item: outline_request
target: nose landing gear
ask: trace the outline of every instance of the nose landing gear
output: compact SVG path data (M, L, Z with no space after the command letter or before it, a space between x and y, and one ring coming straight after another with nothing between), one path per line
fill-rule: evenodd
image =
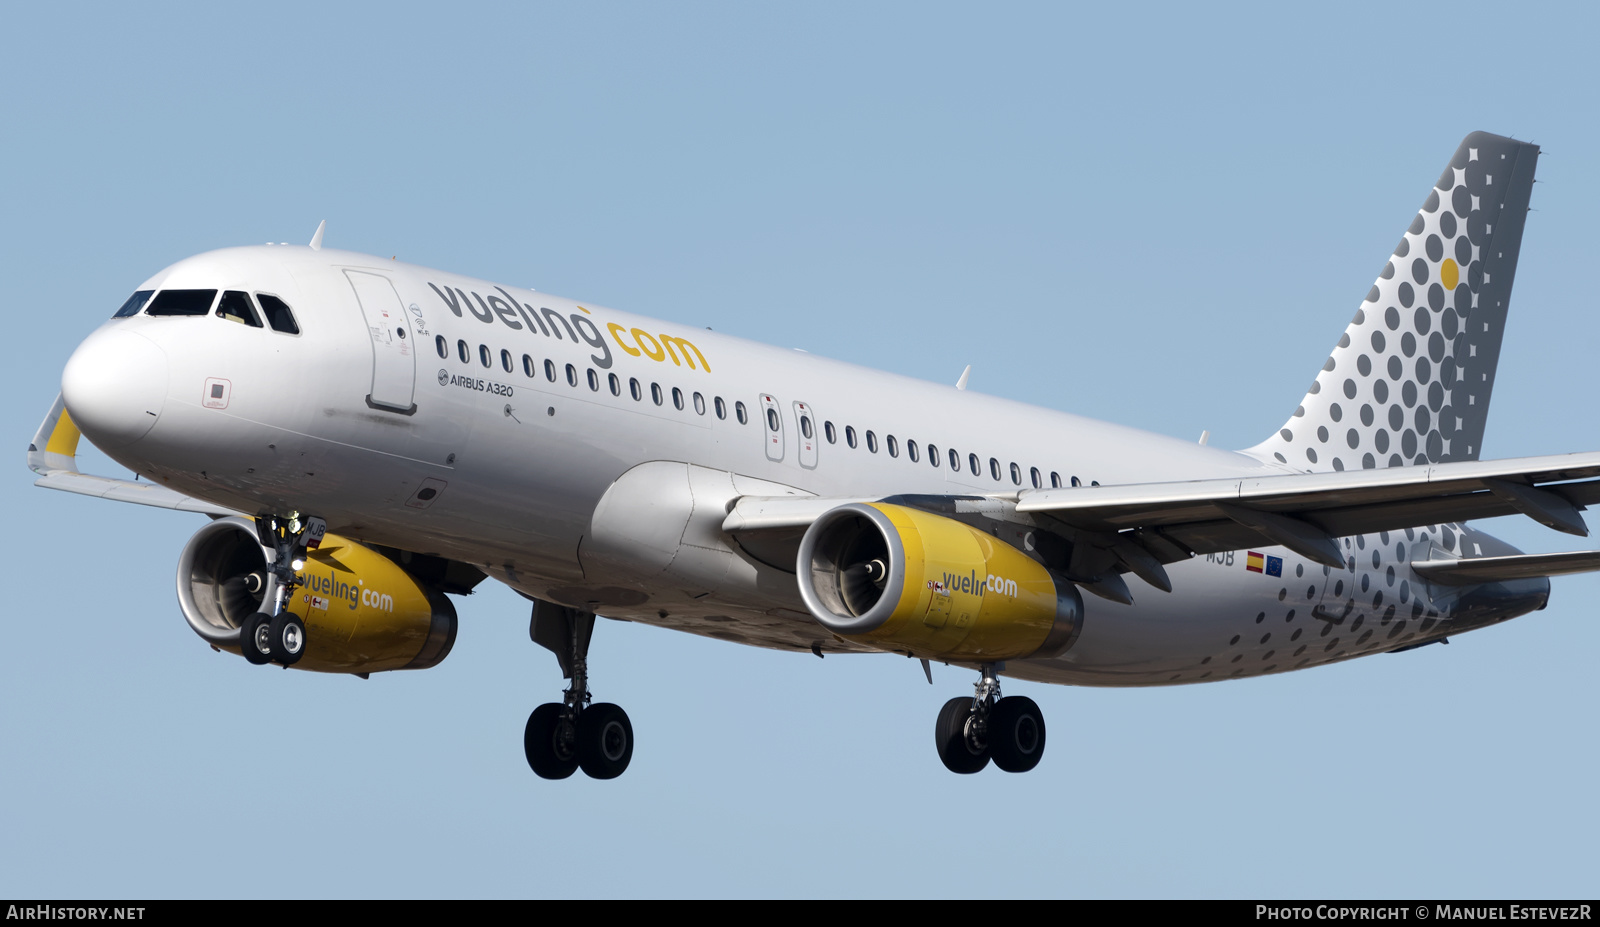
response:
M556 655L565 678L572 680L560 703L542 704L531 713L523 733L526 761L537 776L547 779L564 779L580 768L593 779L613 779L626 771L633 753L633 731L627 715L618 705L607 703L589 704L592 698L587 685L587 652L596 619L593 613L535 600L530 625L530 638Z
M285 667L295 664L303 656L306 640L306 630L300 619L287 611L286 607L299 583L296 573L302 568L309 551L320 544L326 532L326 522L320 517L302 518L298 515L286 517L263 515L255 518L258 537L262 544L275 552L274 560L266 567L272 581L255 580L266 587L261 611L248 617L240 627L240 644L245 658L254 665L277 663Z
M996 766L1007 772L1026 772L1038 765L1045 746L1045 726L1042 714L1034 701L1022 696L1002 697L995 664L983 664L973 698L951 698L940 711L936 723L936 746L941 760L947 769L960 775L980 772L992 759Z

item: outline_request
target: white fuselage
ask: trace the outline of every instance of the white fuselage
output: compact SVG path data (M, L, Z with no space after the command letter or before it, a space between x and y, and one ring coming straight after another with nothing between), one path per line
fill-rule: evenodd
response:
M556 297L349 252L266 246L221 250L176 263L139 288L236 290L277 295L294 310L298 336L205 316L114 318L86 340L67 367L62 390L73 418L113 459L182 493L246 512L311 512L352 538L473 563L529 596L592 608L603 614L770 647L850 649L808 617L787 564L767 565L731 547L717 532L730 501L743 494L862 498L906 494L1010 495L1040 486L1190 480L1293 472L1248 456ZM1281 576L1247 569L1247 551L1208 555L1169 565L1172 594L1133 582L1133 606L1088 596L1082 637L1060 658L1010 663L1007 674L1050 682L1133 686L1205 681L1293 669L1425 642L1542 607L1546 581L1474 596L1430 588L1408 570L1412 559L1504 552L1504 544L1452 524L1343 540L1355 569L1331 572L1278 547L1260 552L1281 559Z

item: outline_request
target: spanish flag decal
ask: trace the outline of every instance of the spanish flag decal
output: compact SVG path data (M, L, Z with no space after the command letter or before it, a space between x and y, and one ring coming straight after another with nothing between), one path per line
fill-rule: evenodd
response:
M1282 577L1282 557L1266 556L1259 552L1248 551L1246 559L1246 570L1276 577Z

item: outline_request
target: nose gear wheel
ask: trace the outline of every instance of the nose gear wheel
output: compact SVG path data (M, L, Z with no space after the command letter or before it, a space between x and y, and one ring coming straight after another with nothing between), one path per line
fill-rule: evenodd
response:
M246 619L240 627L240 645L246 659L253 664L262 665L271 662L287 667L296 664L303 655L307 641L306 630L302 621L286 610L300 581L296 569L302 568L309 552L320 544L327 531L326 521L319 517L305 517L295 514L290 516L262 515L255 518L258 538L263 546L273 550L273 559L266 569L276 581L274 595L261 603L262 610ZM246 587L252 592L270 585L263 576L253 574L246 578Z

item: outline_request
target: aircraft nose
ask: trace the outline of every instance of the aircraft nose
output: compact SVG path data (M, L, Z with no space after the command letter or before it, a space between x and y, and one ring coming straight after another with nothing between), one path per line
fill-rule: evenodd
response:
M62 376L63 401L77 426L101 449L128 446L148 433L160 416L168 390L168 361L162 349L148 338L130 331L99 331L83 342L68 360Z

